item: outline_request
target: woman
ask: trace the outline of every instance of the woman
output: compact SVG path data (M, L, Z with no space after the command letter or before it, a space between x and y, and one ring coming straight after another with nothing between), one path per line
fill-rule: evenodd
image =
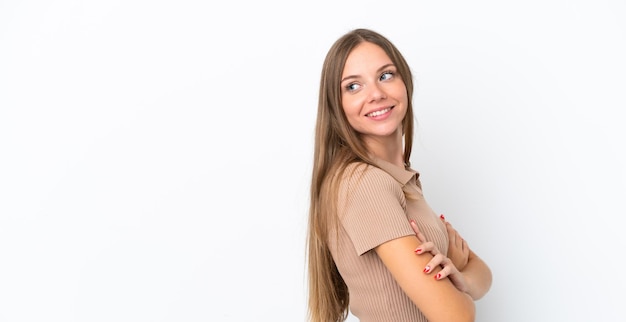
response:
M311 322L345 321L349 311L363 322L374 321L474 321L475 311L474 301L484 295L491 286L491 273L487 265L468 248L467 244L443 217L439 218L423 199L418 173L409 166L413 134L412 77L409 67L400 52L388 39L371 30L356 29L339 38L330 49L324 61L321 78L316 129L308 239L309 289L309 315Z

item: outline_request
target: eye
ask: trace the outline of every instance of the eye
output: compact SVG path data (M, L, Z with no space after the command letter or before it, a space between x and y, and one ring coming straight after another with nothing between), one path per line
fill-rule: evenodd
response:
M394 72L390 71L386 71L381 74L380 79L381 81L388 80L394 77Z
M358 90L360 87L361 86L357 83L349 83L349 84L345 86L345 88L348 92L352 92Z

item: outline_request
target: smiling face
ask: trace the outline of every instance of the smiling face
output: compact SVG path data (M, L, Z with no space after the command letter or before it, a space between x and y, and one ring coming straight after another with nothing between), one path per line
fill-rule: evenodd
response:
M382 48L370 42L363 42L353 49L347 58L341 77L341 96L343 109L349 123L357 132L361 133L362 137L367 146L373 141L401 140L402 134L402 122L406 114L408 101L406 86L399 74L397 68Z

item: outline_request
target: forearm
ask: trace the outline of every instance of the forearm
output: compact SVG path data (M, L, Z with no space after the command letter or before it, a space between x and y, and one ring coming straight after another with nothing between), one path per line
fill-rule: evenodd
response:
M433 257L430 253L415 255L414 250L420 245L420 241L413 236L406 236L387 241L374 249L395 280L405 293L426 317L430 321L443 321L448 322L475 321L475 304L470 295L458 290L449 279L436 280L430 275L421 273L416 275L416 271L422 271ZM435 275L442 270L438 265L431 272Z
M490 269L482 259L472 252L470 250L470 256L467 264L461 272L465 278L469 289L468 294L475 300L482 298L490 289L492 282L492 274Z

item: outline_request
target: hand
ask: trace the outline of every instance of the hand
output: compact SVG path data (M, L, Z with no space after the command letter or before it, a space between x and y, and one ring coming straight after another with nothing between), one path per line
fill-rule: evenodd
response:
M467 293L469 289L464 277L454 264L451 259L443 255L438 249L433 242L427 241L424 235L419 230L416 223L412 220L410 222L411 226L417 237L422 244L414 251L417 255L429 252L433 255L433 258L424 269L424 273L430 274L436 266L441 266L442 268L435 276L435 280L441 280L448 276L454 285L459 291Z
M445 218L443 214L439 217L445 225L448 233L449 243L447 256L449 257L459 271L463 271L469 260L470 249L467 243Z

